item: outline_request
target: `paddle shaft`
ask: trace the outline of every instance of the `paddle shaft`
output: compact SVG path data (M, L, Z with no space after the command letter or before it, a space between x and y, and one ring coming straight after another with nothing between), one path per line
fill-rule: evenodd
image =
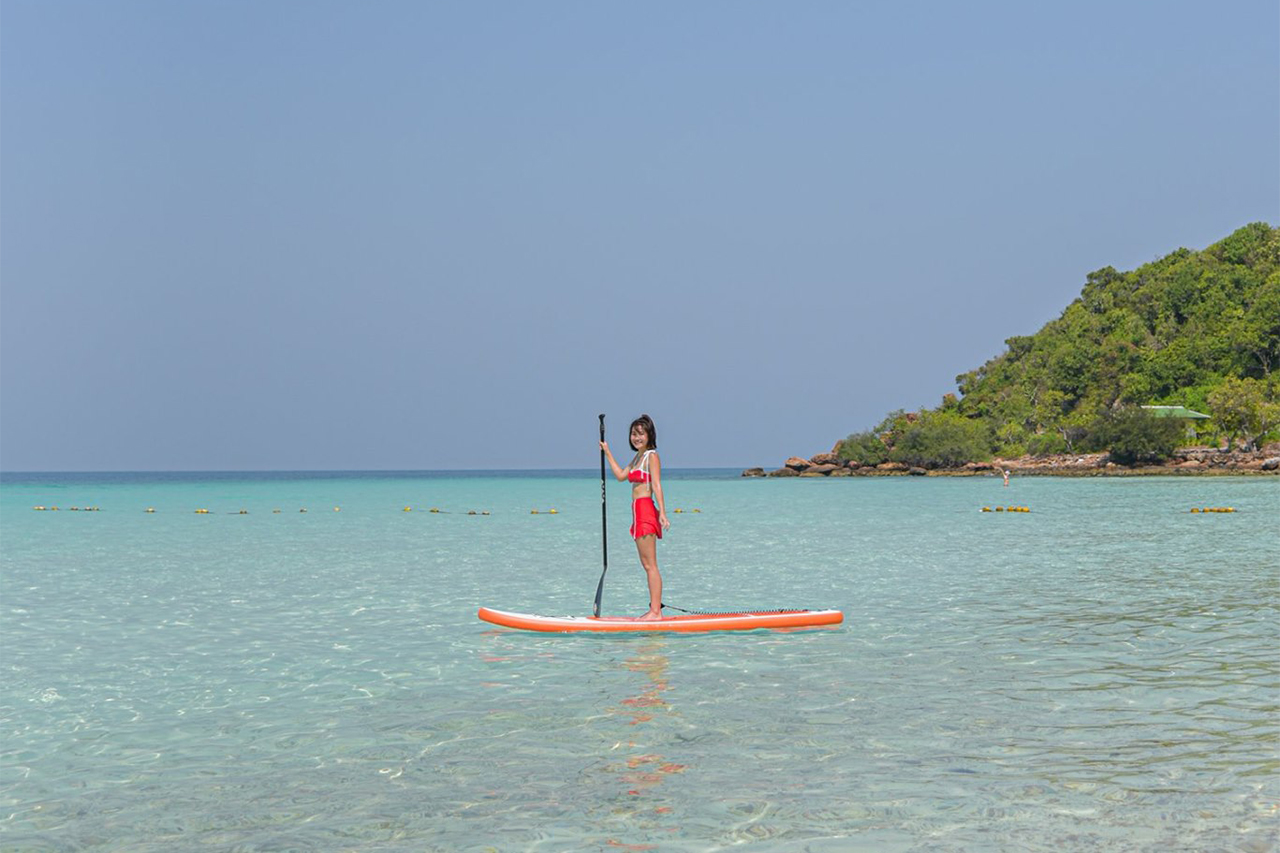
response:
M602 515L602 535L603 569L595 595L593 613L596 618L600 616L602 594L604 581L607 570L607 513L606 504L605 453L602 447L600 456ZM600 441L605 441L605 414L599 414L599 421Z

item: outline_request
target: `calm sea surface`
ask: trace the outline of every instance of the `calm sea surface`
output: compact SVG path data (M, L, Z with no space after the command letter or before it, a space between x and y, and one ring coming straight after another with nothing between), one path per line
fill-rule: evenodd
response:
M475 618L478 605L552 614L589 612L602 563L599 478L591 471L489 474L4 475L0 494L0 850L655 851L1271 851L1280 846L1280 480L1270 478L1014 479L944 479L742 480L730 472L669 472L666 487L673 528L659 547L668 603L691 609L840 607L847 619L838 630L707 635L558 636L496 630ZM630 540L626 484L610 484L606 612L640 614L648 598ZM1235 514L1190 514L1191 507L1235 506ZM980 513L997 505L1029 506L1031 513Z

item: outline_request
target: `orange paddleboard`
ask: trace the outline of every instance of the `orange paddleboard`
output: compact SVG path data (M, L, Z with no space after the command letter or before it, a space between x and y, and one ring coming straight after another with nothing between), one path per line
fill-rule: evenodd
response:
M585 616L547 616L516 613L481 607L478 612L479 619L493 624L516 629L547 632L699 632L814 627L840 624L844 619L839 610L786 610L706 614L684 614L651 621L643 621L636 617L610 616L597 617Z

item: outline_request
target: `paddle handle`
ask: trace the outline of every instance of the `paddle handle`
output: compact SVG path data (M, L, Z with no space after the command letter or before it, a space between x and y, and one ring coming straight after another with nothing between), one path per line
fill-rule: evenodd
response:
M593 611L594 616L599 617L600 615L603 585L607 568L607 519L605 466L606 462L605 453L602 447L600 455L602 522L602 539L603 569L595 596ZM605 441L605 414L599 414L599 432L601 441Z

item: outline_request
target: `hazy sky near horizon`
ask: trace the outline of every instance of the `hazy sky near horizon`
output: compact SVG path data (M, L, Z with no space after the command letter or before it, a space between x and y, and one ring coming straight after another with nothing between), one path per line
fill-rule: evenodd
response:
M1127 270L1181 247L1202 248L1252 220L1280 223L1280 9L1274 1L1021 3L759 2L222 2L6 0L0 6L0 469L15 470L594 468L598 412L608 413L613 446L625 449L625 425L643 410L656 418L667 467L778 465L790 454L815 454L894 409L936 405L961 374L1003 351L1005 337L1035 332L1077 296L1088 272L1108 265Z

